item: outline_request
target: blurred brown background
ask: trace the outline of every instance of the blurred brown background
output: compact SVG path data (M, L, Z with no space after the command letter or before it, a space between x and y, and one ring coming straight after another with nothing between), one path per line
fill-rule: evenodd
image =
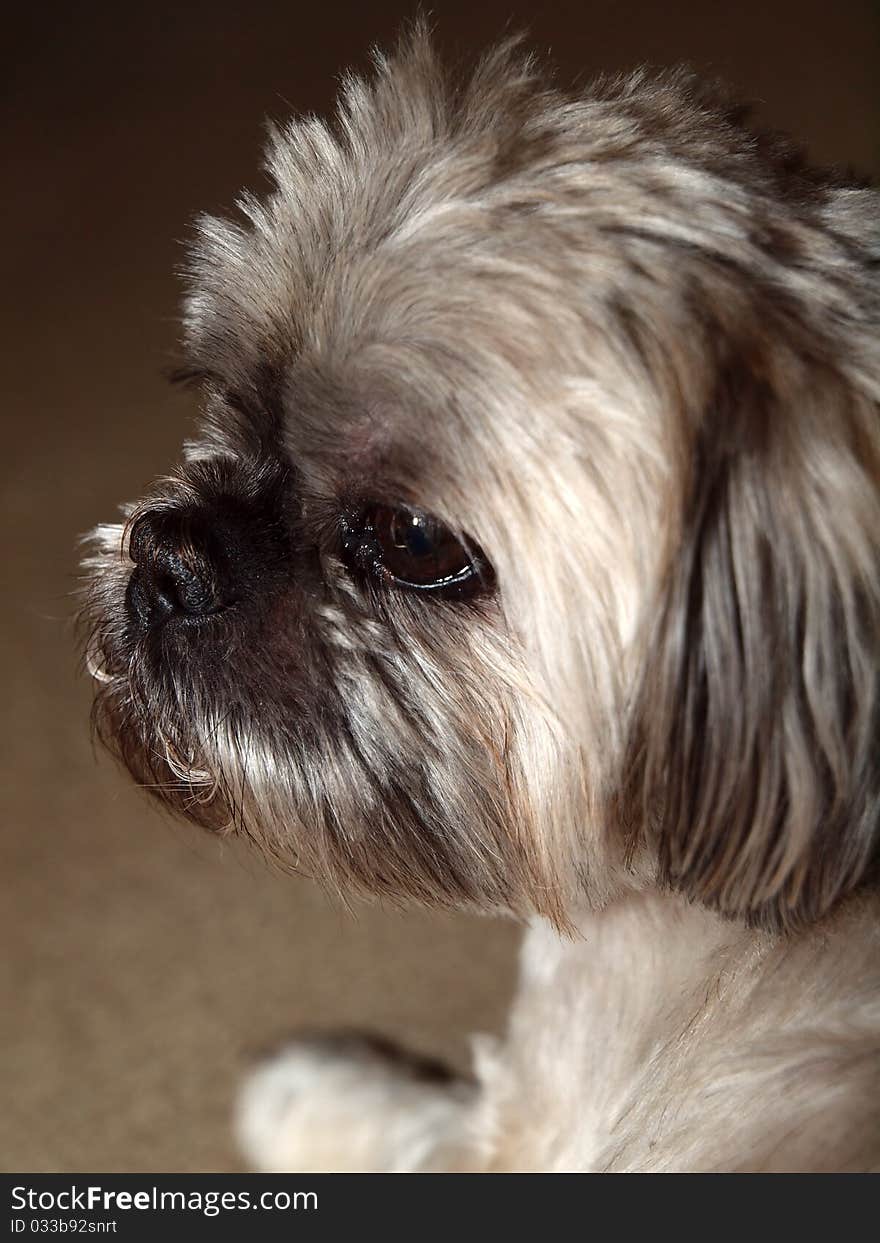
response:
M198 210L228 208L241 185L257 185L263 118L328 107L340 68L364 63L371 42L387 43L413 4L152 3L148 5L41 5L13 25L5 18L2 362L3 374L3 637L2 1009L0 1167L7 1170L221 1170L237 1168L228 1135L229 1102L245 1055L300 1023L356 1023L385 1029L431 1052L462 1059L468 1030L500 1028L512 981L516 930L499 922L367 910L347 916L310 884L275 877L246 853L167 822L90 746L87 723L90 690L77 674L69 621L78 536L172 462L193 415L192 397L170 390L161 375L173 357L179 289L174 275L189 221ZM570 2L544 6L490 2L435 4L440 41L454 53L481 46L509 26L526 26L567 76L683 59L726 76L757 102L763 120L798 134L816 158L878 172L878 8L871 0L742 3Z

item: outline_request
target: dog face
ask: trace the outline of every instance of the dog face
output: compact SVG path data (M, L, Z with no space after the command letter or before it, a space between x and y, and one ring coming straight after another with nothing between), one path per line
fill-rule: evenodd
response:
M204 424L177 471L115 525L94 533L84 614L99 731L136 777L177 810L215 829L241 831L277 857L349 889L398 898L545 914L561 923L574 902L603 903L629 885L668 884L726 912L778 924L814 918L864 876L872 858L878 803L878 391L877 205L870 191L841 187L809 171L781 144L754 137L683 74L602 82L578 99L556 94L510 46L490 55L464 83L445 77L420 31L369 81L347 80L334 127L309 119L274 134L267 163L276 187L264 202L242 199L243 224L203 219L192 256L186 323L189 375L204 391Z

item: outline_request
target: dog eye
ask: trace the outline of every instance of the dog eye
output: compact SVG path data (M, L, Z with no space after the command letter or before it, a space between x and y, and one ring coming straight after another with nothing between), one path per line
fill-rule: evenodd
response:
M491 567L479 547L470 541L464 542L439 520L418 509L371 503L356 515L346 514L343 524L343 555L350 568L369 572L379 579L405 589L455 598L471 596L492 586L493 578Z

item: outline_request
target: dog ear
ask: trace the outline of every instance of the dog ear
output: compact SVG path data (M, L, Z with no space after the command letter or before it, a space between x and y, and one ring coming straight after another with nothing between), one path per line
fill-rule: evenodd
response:
M771 927L791 927L817 918L864 877L876 852L880 782L876 743L880 721L880 494L880 421L876 405L808 351L784 352L761 343L741 347L721 371L708 410L685 451L684 510L646 649L644 675L634 707L623 789L627 821L648 834L666 884L722 912Z

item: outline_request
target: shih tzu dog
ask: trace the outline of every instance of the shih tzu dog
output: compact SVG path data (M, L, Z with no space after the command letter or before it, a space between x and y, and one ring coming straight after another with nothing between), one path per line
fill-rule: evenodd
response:
M510 43L459 78L442 70L421 28L367 79L347 77L334 121L297 120L271 137L267 198L243 197L239 222L202 219L191 259L186 321L188 375L203 391L204 419L179 468L92 540L84 613L99 732L138 779L179 812L219 832L244 834L274 857L350 893L512 914L528 921L517 998L505 1040L478 1042L473 1080L455 1078L376 1041L341 1036L295 1041L251 1075L240 1101L239 1132L251 1164L265 1170L823 1171L880 1169L880 901L875 887L880 799L880 203L873 192L811 169L782 141L748 131L741 111L681 72L601 80L585 93L562 94Z

